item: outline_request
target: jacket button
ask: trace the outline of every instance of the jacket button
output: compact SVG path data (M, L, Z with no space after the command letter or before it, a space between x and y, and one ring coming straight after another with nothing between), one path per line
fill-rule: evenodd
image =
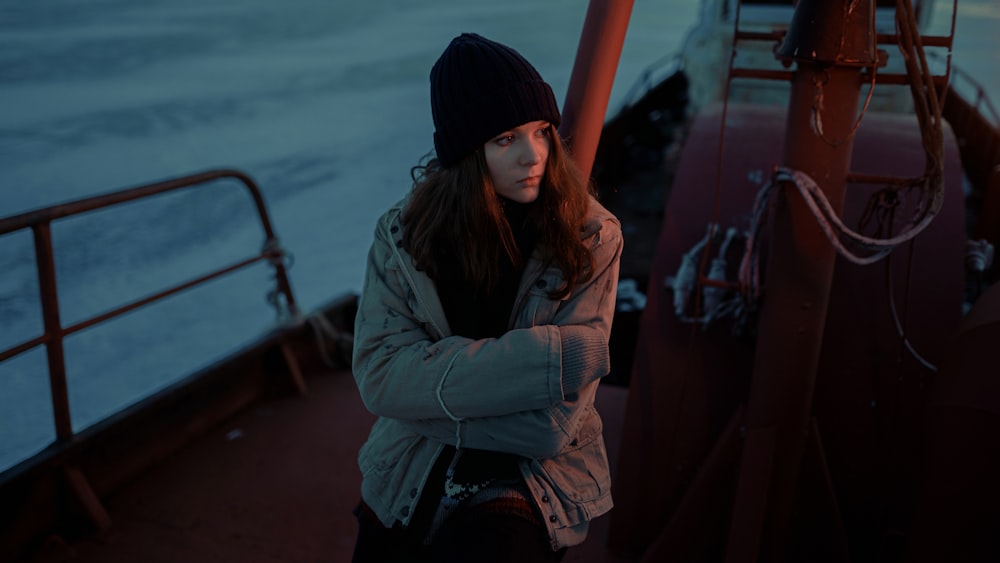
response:
M537 288L542 289L546 287L546 282L544 279L540 279L535 282L536 289Z
M549 498L547 495L543 495L543 496L541 499L543 503L548 503L550 499Z
M410 494L410 498L415 498L417 494L417 490L416 488L412 488L410 491L409 496Z
M549 520L550 522L554 523L558 520L556 515L550 515Z
M410 511L410 507L408 506L404 506L401 511L401 512L404 517L408 515Z

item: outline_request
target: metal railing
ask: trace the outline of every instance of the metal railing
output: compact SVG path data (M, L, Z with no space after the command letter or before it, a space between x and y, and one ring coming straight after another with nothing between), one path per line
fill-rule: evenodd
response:
M245 267L260 261L268 261L274 269L277 291L285 298L284 304L290 314L297 315L297 309L283 260L284 254L274 233L266 206L258 186L247 174L236 170L220 169L176 178L47 207L0 219L0 236L19 230L32 229L43 320L43 334L9 348L0 350L0 363L43 344L46 348L50 386L57 442L69 441L74 435L71 421L63 343L66 336ZM257 254L78 322L69 326L63 326L60 317L51 224L54 221L79 214L184 188L193 187L226 178L238 180L247 188L253 200L266 237L263 247Z
M990 99L990 95L986 90L983 85L967 72L956 66L953 75L961 81L956 80L953 90L960 95L995 128L1000 128L1000 115ZM969 89L973 92L971 94L967 93Z

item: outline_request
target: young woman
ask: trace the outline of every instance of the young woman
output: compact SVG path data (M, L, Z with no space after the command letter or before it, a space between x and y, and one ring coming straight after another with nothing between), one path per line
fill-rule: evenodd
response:
M355 326L354 373L365 406L379 417L358 456L363 479L354 562L421 561L559 561L568 547L584 541L590 520L611 509L610 478L600 418L593 405L598 382L610 369L608 343L615 303L622 239L618 220L593 198L588 184L575 169L556 131L560 116L551 88L517 51L475 34L462 34L451 42L431 70L431 95L436 157L415 169L412 193L381 216L376 228Z

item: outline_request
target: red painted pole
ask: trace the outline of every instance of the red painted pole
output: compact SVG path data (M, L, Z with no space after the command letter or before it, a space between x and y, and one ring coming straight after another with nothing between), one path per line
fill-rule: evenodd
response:
M575 162L587 178L590 174L604 122L611 91L634 0L591 0L588 8L566 97L563 107L560 134L569 143Z
M807 436L836 254L799 192L789 185L785 185L779 195L765 284L766 294L761 309L750 394L747 408L746 435L727 546L727 562L786 561L794 499ZM788 35L779 55L795 60L786 130L784 166L806 173L817 183L835 211L840 212L850 163L862 81L861 68L872 62L870 15L871 3L847 3L851 0L800 0Z

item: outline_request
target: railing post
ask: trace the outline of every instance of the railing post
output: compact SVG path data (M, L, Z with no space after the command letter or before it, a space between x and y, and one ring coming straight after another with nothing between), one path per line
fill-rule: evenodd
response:
M68 441L73 435L69 404L63 345L63 336L60 318L50 223L46 221L33 225L34 242L42 311L45 334L45 340L56 435L58 441Z

